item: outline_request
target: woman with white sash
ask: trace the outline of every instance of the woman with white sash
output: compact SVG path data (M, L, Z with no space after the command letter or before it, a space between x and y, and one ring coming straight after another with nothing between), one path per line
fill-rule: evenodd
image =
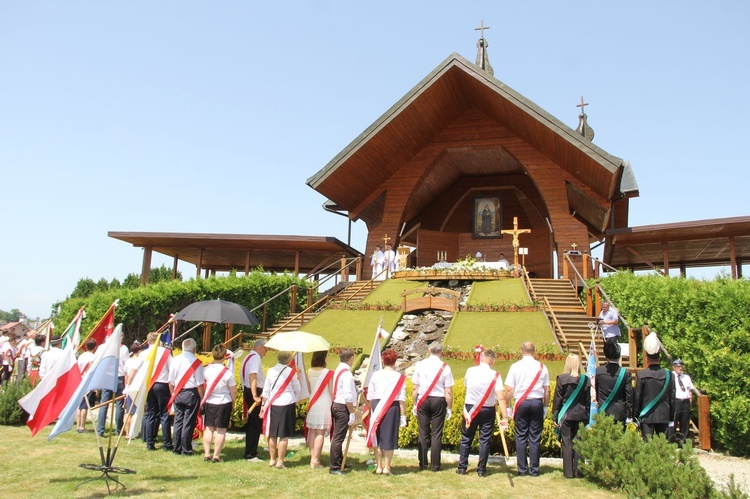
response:
M371 402L371 409L372 413L367 436L367 444L376 447L376 459L377 465L376 474L391 475L391 464L394 452L398 447L398 437L399 427L406 427L405 404L405 376L393 369L399 354L390 349L383 352L381 356L383 369L373 374L368 389L367 400Z
M307 436L307 444L310 451L311 459L310 466L314 469L323 467L320 460L325 437L329 432L331 427L331 415L333 371L326 368L327 351L319 351L312 354L311 367L308 371L307 379L310 396L306 420Z

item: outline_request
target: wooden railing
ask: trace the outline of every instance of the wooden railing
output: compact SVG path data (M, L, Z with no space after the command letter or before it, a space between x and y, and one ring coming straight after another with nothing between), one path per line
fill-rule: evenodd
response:
M526 292L528 297L530 301L538 301L536 295L531 279L528 273L524 267L522 267L521 272L522 281L525 285Z
M459 300L461 293L450 289L434 287L420 287L404 291L399 295L403 298L402 305L402 311L405 313L417 310L433 309L451 312L459 311ZM409 295L423 293L426 295L408 299ZM451 298L433 296L438 294L448 294Z
M567 350L569 343L561 326L558 321L558 320L545 294L543 297L543 302L545 307L545 311L551 316L555 329L559 332L559 336L563 341L563 345Z

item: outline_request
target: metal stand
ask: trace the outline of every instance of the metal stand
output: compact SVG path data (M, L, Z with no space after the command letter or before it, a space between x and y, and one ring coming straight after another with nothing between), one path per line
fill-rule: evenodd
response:
M121 487L124 491L126 488L122 483L111 475L114 474L136 474L135 470L104 465L88 464L79 464L79 467L87 470L100 472L101 474L97 477L85 480L77 485L76 489L86 483L101 479L104 479L106 485L108 490L108 495L112 495L112 487L110 486L110 482L114 482L114 490L116 491Z

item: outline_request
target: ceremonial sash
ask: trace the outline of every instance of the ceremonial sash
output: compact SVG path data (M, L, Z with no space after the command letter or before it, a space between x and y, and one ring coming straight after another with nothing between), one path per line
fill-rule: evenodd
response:
M369 426L366 443L368 447L377 446L376 430L403 386L405 381L405 376L401 374L393 390L385 401L381 399L371 416L371 422Z
M432 382L422 397L418 400L417 405L417 410L419 409L431 392L436 385L443 371L447 364L443 363Z
M172 406L175 399L179 392L183 389L185 385L189 380L192 375L202 363L200 359L196 359L191 365L181 378L176 386L174 391L171 396L168 403L167 408L168 412L172 412Z
M577 386L574 391L563 406L558 416L557 420L558 426L562 421L564 416L572 404L576 399L585 383L586 377L587 376L581 375Z
M518 399L514 405L514 407L519 407L523 403L534 387L535 384L539 379L543 371L544 366L540 363L539 369L537 373L529 386L519 399Z
M665 393L667 389L670 379L670 372L665 370L666 376L664 385L658 395L644 408L643 408L638 417L639 419L643 417L649 413L656 405L661 399Z
M270 423L271 415L270 408L275 400L283 393L292 380L295 375L295 370L290 369L290 373L279 388L272 394L271 394L265 405L264 410L260 417L263 421L263 434L268 436L270 432ZM283 372L283 369L282 371L274 384L276 383ZM286 365L284 369L286 369Z
M247 373L246 369L249 362L252 358L253 355L258 355L253 351L251 351L246 357L243 362L241 370L241 379L244 387L247 380L247 387L251 387L250 386L249 380L246 379L247 375Z
M329 370L322 376L318 380L318 385L315 390L308 404L308 412L314 405L327 387L329 382L333 376L333 371Z
M171 354L170 350L165 349L162 354L162 355L157 364L155 369L152 374L152 377L150 381L149 390L152 388L162 370L165 365L168 358ZM153 348L157 348L155 344Z
M467 426L471 425L471 421L475 418L484 406L484 404L487 400L491 394L498 378L500 373L496 373L492 381L484 394L482 398L478 403L474 405L472 409L465 417Z
M214 380L209 388L205 392L200 404L200 408L204 406L207 400L214 390L221 379L228 370L228 368L224 366L217 377ZM198 411L196 428L202 431L204 430L203 417L201 410Z
M624 379L625 369L621 367L618 376L616 383L614 386L612 391L607 398L601 405L598 410L601 412L605 412L608 407L614 399Z

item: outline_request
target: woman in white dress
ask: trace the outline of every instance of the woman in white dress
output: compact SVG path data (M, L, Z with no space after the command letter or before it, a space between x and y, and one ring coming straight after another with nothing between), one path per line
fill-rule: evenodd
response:
M311 363L311 367L308 371L307 379L311 405L309 405L306 419L307 435L307 444L310 451L311 459L310 466L314 469L323 467L320 460L325 437L329 432L331 427L331 415L333 371L326 369L327 351L313 352Z

